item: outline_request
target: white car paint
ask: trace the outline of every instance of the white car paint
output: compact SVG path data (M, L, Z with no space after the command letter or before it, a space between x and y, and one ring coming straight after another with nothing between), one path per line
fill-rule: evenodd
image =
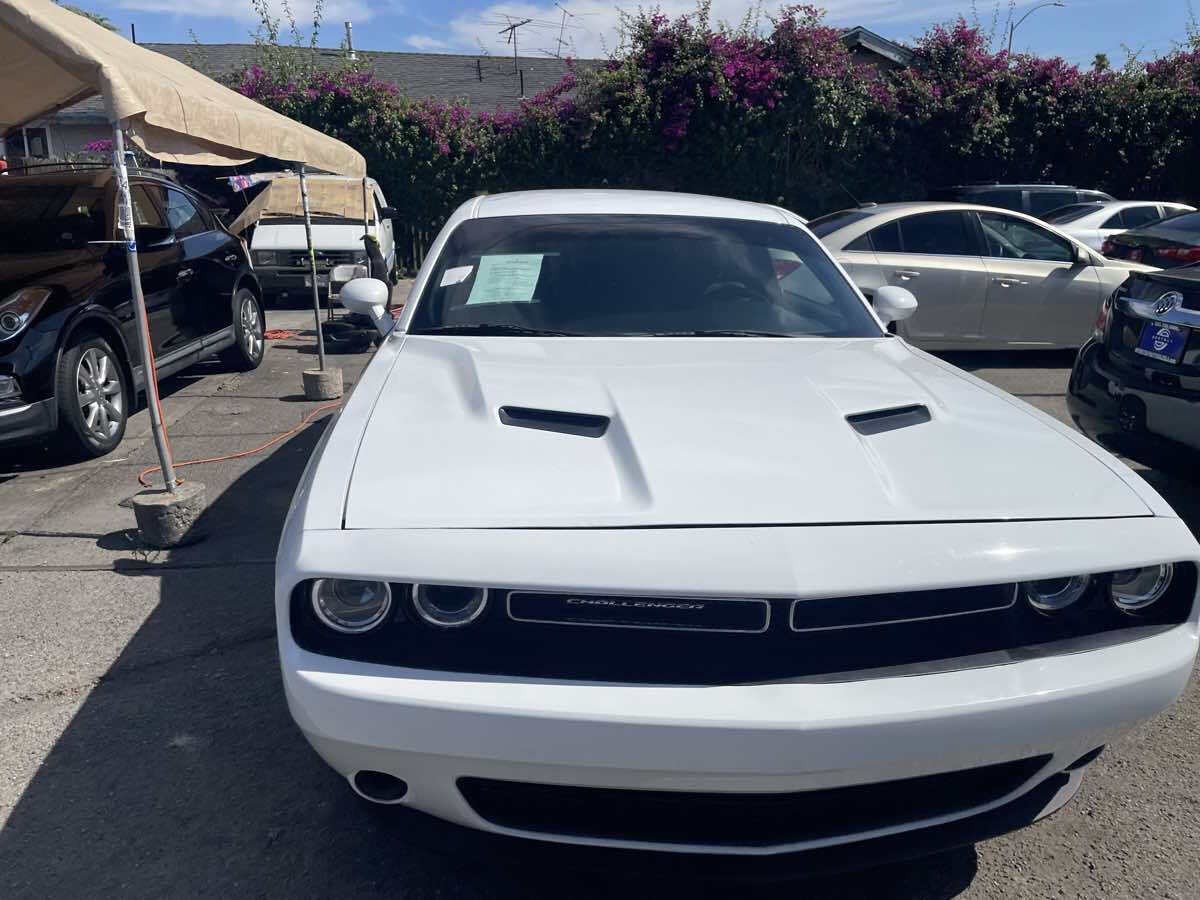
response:
M363 769L391 773L409 785L400 803L475 829L574 843L753 856L837 845L965 818L1000 807L1177 698L1191 673L1198 637L1196 597L1186 621L1137 640L934 672L709 685L637 684L419 669L347 660L302 649L292 629L292 593L309 578L348 578L667 598L761 598L786 601L1013 582L1200 559L1200 546L1162 498L1115 458L1048 416L895 338L844 339L431 337L405 334L416 303L410 303L313 454L283 528L276 569L277 630L285 691L292 716L317 752L348 780ZM861 785L1022 759L1046 754L1040 770L1001 798L934 816L804 840L764 844L673 843L515 828L484 819L457 787L461 777L638 790L784 792ZM469 217L542 213L649 213L750 218L804 227L782 210L724 200L628 192L541 192L475 199L459 209L435 242L413 288L418 299L450 232ZM497 421L496 406L505 403L581 408L614 417L601 439L508 428ZM845 414L912 402L928 406L930 422L866 437L847 427ZM1075 769L1038 806L1045 815L1071 798L1083 774ZM613 635L613 659L621 657L621 629L590 629Z
M1109 201L1097 204L1095 210L1077 219L1054 225L1061 231L1099 252L1107 239L1112 236L1147 224L1155 219L1124 225L1119 216L1131 210L1140 211L1148 207L1154 208L1160 218L1184 212L1196 211L1194 207L1178 203L1150 201Z

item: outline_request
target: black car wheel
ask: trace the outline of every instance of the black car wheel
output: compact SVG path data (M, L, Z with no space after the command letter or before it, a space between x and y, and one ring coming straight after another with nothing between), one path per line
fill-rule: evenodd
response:
M264 319L260 304L253 292L247 289L241 289L235 294L233 304L235 341L234 346L222 353L222 359L231 367L244 371L256 369L261 363L265 354Z
M125 372L116 353L104 339L95 334L75 335L60 357L56 378L56 386L61 436L70 447L89 457L97 457L108 453L120 443L126 429L129 393Z

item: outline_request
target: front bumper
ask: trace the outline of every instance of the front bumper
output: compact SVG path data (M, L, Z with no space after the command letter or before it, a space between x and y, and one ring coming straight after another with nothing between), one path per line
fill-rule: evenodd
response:
M0 405L0 445L20 443L40 437L53 432L57 426L57 406L53 397L44 400L18 405Z
M1200 391L1155 385L1143 380L1133 380L1113 367L1106 361L1103 347L1093 339L1081 348L1071 374L1067 399L1069 412L1079 429L1109 449L1152 465L1169 464L1193 460L1200 449Z
M465 583L496 582L535 590L563 586L568 577L615 592L679 594L689 585L704 584L714 593L775 596L796 591L799 572L812 595L865 592L935 574L946 583L988 583L1010 579L1019 560L1022 578L1051 577L1064 571L1104 571L1148 562L1146 547L1166 559L1197 559L1196 544L1178 519L1147 519L810 528L511 533L502 531L285 532L277 574L278 629L285 691L293 717L317 752L347 779L363 769L390 773L409 785L401 804L462 825L501 834L588 845L738 856L764 856L821 850L918 833L952 842L955 822L970 823L1024 801L1035 819L1062 804L1078 784L1078 772L1059 777L1085 754L1169 705L1186 685L1197 650L1196 608L1186 623L1143 639L1089 651L937 673L827 682L793 680L709 686L634 685L428 671L347 661L304 651L292 639L288 618L291 587L302 578L342 574L328 560L376 560L379 577L424 579L451 570ZM520 816L499 816L468 803L460 779L694 794L779 794L876 785L1009 763L1041 757L1038 767L999 795L886 824L851 823L837 832L795 839L665 841L571 826L519 827ZM831 565L830 560L854 558L854 567ZM868 553L885 538L889 553Z

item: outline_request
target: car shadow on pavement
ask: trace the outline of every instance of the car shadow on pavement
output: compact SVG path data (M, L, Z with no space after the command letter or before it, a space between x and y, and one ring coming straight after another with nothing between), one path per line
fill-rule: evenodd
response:
M368 807L309 747L287 714L278 667L272 593L274 550L291 495L325 423L320 420L285 443L212 498L198 525L208 536L199 544L171 552L160 567L126 559L103 575L105 582L81 580L81 591L114 582L123 590L157 592L157 602L112 665L75 708L55 694L42 699L31 715L51 719L60 736L18 799L0 836L0 896L438 896L486 898L656 896L785 896L950 898L967 888L976 873L976 852L970 847L932 858L814 880L732 888L694 875L686 857L669 858L660 873L581 869L557 847L538 844L515 865L502 853L476 852L481 837L407 811Z

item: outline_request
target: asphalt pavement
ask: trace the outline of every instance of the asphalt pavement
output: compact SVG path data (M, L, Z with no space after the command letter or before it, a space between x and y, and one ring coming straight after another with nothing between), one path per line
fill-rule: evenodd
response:
M260 454L180 470L207 487L208 507L197 528L202 541L166 553L139 547L127 499L139 490L137 474L156 460L145 412L139 412L119 449L100 461L70 464L40 449L0 454L0 897L187 896L242 897L366 896L495 898L568 897L928 897L1200 897L1200 683L1194 678L1182 702L1112 745L1094 766L1072 805L1026 831L926 859L828 877L746 885L697 877L685 859L658 861L643 870L586 862L553 846L535 845L519 853L410 813L366 807L310 750L288 716L281 691L274 637L271 583L276 540L292 491L329 417L325 414ZM311 320L301 311L271 311L268 324L301 332L272 342L261 369L237 375L210 361L164 383L164 407L177 460L222 456L253 448L294 427L318 405L302 398L300 371L315 362ZM1069 355L959 354L950 360L1063 419ZM1192 523L1200 528L1200 488L1150 472L1145 474ZM363 355L332 356L350 388L368 359Z

